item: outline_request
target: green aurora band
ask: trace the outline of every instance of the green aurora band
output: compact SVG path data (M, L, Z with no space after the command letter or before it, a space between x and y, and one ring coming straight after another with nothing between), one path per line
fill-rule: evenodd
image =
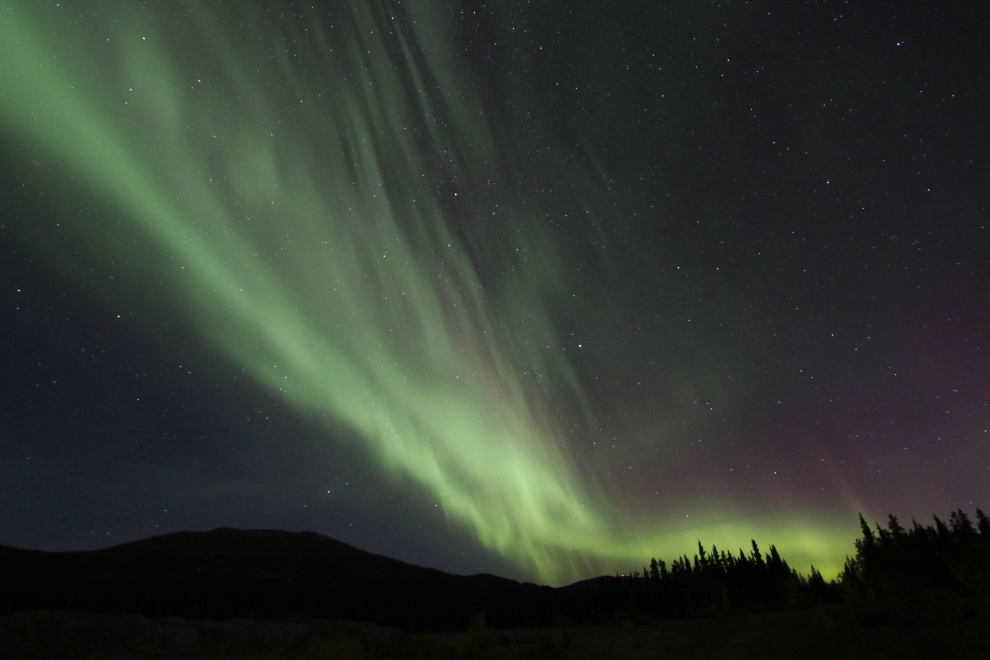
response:
M0 123L12 140L57 162L67 174L118 210L129 226L109 220L89 237L92 253L113 257L112 236L137 236L127 249L133 261L169 270L175 295L192 325L219 351L299 410L352 429L383 469L432 493L447 515L526 573L553 584L644 564L649 558L689 551L699 539L725 547L747 546L750 536L775 541L787 559L812 562L833 575L850 536L784 514L771 523L738 515L724 502L718 517L670 530L611 503L607 490L571 455L563 425L591 414L552 321L554 304L581 291L574 268L545 225L546 211L521 192L527 155L506 149L448 38L451 18L429 2L339 2L332 11L230 2L6 2L0 3ZM561 205L593 231L596 202L575 171L546 204Z

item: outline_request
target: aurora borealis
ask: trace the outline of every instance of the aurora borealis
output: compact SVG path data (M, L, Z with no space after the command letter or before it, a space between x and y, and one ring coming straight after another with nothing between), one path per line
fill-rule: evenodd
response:
M987 503L990 470L988 328L987 214L986 83L968 85L959 49L925 59L947 26L907 15L863 42L859 21L808 8L772 20L743 9L626 6L627 13L422 2L6 2L0 3L0 134L4 150L3 203L5 387L0 457L2 544L57 549L100 547L170 530L229 526L312 529L372 551L450 571L490 571L558 585L689 551L700 541L728 549L773 542L795 567L836 573L856 534L856 514L916 516Z

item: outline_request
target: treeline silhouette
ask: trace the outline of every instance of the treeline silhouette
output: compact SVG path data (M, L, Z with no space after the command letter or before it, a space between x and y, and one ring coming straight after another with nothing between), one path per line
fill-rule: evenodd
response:
M840 581L827 582L813 566L808 577L793 569L772 544L763 553L754 539L748 552L707 549L699 542L697 554L677 557L670 563L652 558L640 573L598 577L555 589L486 575L456 576L367 553L313 533L226 529L172 534L92 552L49 553L0 547L0 616L33 608L99 613L222 619L250 616L272 619L284 617L330 617L353 621L370 621L407 630L463 630L480 611L494 629L574 624L644 623L670 617L730 615L844 603L851 622L916 624L954 629L978 646L990 627L990 519L978 508L975 525L962 510L952 513L947 523L936 517L934 526L903 528L892 514L886 528L871 528L861 516L862 538L855 541L855 557L848 558Z
M886 530L877 524L875 532L860 515L860 521L863 537L855 541L856 555L847 559L842 576L844 601L851 612L862 619L899 623L945 626L959 624L981 616L984 620L990 616L990 518L978 507L976 527L963 509L951 513L948 524L934 515L934 526L922 526L914 520L911 529L904 529L893 515L889 515Z
M649 568L644 567L643 571L586 581L581 595L584 620L595 623L626 622L634 623L655 618L747 613L824 604L837 604L841 598L840 585L834 581L826 583L820 572L812 566L810 576L806 577L790 567L772 544L765 556L753 539L749 555L739 548L738 554L719 550L714 545L709 553L699 541L697 554L690 558L686 555L673 559L669 569L663 560L651 559Z
M96 613L222 619L249 616L272 618L303 616L374 622L413 631L463 630L477 613L485 611L488 623L495 628L543 627L564 623L589 624L637 622L669 617L750 612L838 601L839 587L825 582L815 569L808 579L791 569L772 545L765 556L753 541L750 554L700 550L693 560L686 556L675 559L668 568L664 561L653 560L641 575L596 578L557 589L486 575L456 576L367 553L311 532L293 533L277 531L220 529L209 532L180 532L90 552L50 553L0 547L0 615L31 609L55 609Z

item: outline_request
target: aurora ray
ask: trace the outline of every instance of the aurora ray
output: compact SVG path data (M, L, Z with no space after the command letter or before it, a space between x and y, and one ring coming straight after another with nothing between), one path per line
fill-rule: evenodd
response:
M346 3L303 10L272 1L259 10L221 2L150 3L139 8L107 0L80 7L4 1L0 39L0 116L4 129L30 148L43 150L129 218L130 228L101 227L87 248L111 256L106 232L136 232L141 260L169 269L189 320L214 347L297 408L351 427L386 471L423 486L484 545L554 584L620 563L636 567L661 549L706 541L737 543L755 531L743 521L665 533L640 524L609 501L608 491L577 463L565 439L560 407L581 423L591 414L553 322L553 306L583 286L540 213L519 189L528 175L525 150L505 149L449 38L451 19L432 3ZM594 218L595 193L577 191L580 174L561 168L561 190L552 200L581 218ZM829 569L827 532L802 527L788 549ZM792 521L782 519L770 529L787 530Z

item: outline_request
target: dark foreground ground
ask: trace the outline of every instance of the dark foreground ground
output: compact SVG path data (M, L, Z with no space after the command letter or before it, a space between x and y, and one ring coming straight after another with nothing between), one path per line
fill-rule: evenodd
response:
M922 630L854 626L843 623L839 609L818 609L711 619L683 619L636 626L598 626L498 631L477 628L465 633L407 635L393 628L323 619L284 621L237 619L226 621L195 621L174 617L155 619L138 616L84 615L37 610L0 618L0 658L11 660L43 658L49 660L193 660L218 658L245 660L326 660L366 658L383 659L562 659L609 658L626 660L649 659L786 659L813 660L902 659L948 657L990 658L990 654L955 654L932 634Z

